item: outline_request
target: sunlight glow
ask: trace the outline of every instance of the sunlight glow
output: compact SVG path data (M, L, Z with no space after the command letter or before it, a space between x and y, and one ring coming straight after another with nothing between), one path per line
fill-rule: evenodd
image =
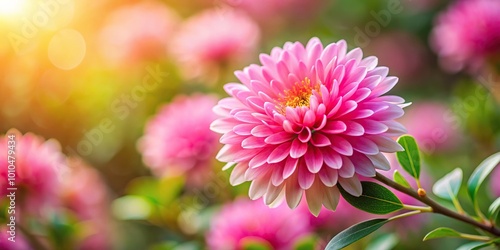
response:
M7 16L20 14L25 8L26 6L26 0L0 0L0 15Z

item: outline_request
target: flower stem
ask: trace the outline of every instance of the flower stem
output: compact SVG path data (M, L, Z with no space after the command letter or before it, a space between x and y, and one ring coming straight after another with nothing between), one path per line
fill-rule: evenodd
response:
M433 212L432 207L415 206L411 205L403 204L403 209L419 211L424 212Z
M460 233L460 238L467 239L475 241L488 241L493 240L489 237L485 236L474 235L462 233Z
M457 198L453 195L451 196L452 200L452 201L459 214L463 214L464 216L465 212L460 204L460 203Z
M474 226L490 233L496 236L500 236L500 229L491 225L487 225L479 222L469 217L451 210L441 205L427 196L422 197L415 191L398 184L390 179L379 173L376 173L375 179L376 179L390 187L391 187L412 197L431 207L433 212L447 216Z
M390 221L406 217L413 215L415 215L423 212L420 210L416 210L414 211L413 211L397 215L389 218L388 220L390 220Z

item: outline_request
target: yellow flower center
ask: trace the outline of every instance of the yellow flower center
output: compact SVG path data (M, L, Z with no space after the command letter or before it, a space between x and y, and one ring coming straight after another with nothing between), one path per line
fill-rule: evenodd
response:
M300 82L296 82L291 89L285 90L283 94L279 94L278 103L278 108L282 113L286 113L285 112L286 107L291 107L293 108L305 106L309 107L310 97L314 89L319 92L320 85L317 83L312 85L310 79L306 77L305 79Z

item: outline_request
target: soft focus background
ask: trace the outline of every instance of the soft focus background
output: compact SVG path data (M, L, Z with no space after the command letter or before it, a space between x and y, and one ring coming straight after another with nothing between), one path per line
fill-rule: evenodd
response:
M248 201L248 183L233 187L229 185L229 175L214 158L219 148L218 136L208 129L215 117L210 110L225 95L222 85L236 80L233 72L259 60L257 56L289 41L305 42L316 35L325 45L345 38L350 48L361 47L365 56L373 55L401 80L392 92L412 103L401 120L419 143L424 157L429 192L433 182L456 167L462 168L466 177L487 156L500 149L500 117L497 70L500 47L500 7L497 1L403 0L188 0L126 1L108 0L0 0L0 133L17 133L18 147L33 156L18 154L18 172L41 166L40 174L31 179L18 177L17 182L26 186L17 201L19 211L16 244L6 243L7 201L5 194L0 199L4 212L0 217L2 233L0 249L33 249L28 242L52 249L321 249L333 235L356 222L376 216L361 213L342 201L336 213L322 211L318 218L312 217L304 204L292 212L285 205L271 210L258 201ZM473 228L436 216L421 216L384 227L373 235L353 245L350 249L453 249L464 242L455 238L421 242L425 233L438 226L458 227L465 232L473 232ZM485 206L500 194L499 182L483 186L482 199ZM442 15L460 2L472 2L476 9L466 6L446 18ZM46 171L55 161L50 154L57 154L61 173ZM55 191L44 191L48 182L56 184ZM28 199L43 193L49 197L39 200ZM471 203L464 199L464 210L471 210ZM486 36L484 41L462 36ZM498 170L493 180L500 178Z

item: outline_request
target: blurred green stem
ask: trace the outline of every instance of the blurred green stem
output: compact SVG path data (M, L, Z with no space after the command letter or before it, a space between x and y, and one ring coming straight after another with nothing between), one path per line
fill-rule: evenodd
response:
M424 212L431 212L433 211L431 207L414 206L412 205L403 204L403 209L419 211Z
M417 192L412 189L407 188L395 182L381 174L377 172L375 178L386 185L406 194L409 195L427 205L431 207L434 213L436 213L444 215L466 223L474 226L492 234L496 236L500 236L500 229L492 225L487 225L479 222L465 215L458 213L447 208L443 206L431 199L427 196L420 197Z
M416 210L414 211L413 211L397 215L390 218L387 220L391 220L390 221L406 217L422 213L424 211L420 210Z

